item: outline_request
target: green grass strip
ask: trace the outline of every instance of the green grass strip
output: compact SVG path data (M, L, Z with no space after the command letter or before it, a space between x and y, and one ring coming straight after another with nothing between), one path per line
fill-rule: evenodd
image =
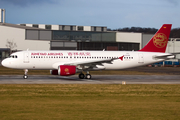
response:
M92 85L84 84L86 85L74 84L60 84L56 85L0 85L0 120L18 120L22 119L35 120L52 120L56 119L65 120L130 120L170 120L176 120L180 118L180 85L114 85Z

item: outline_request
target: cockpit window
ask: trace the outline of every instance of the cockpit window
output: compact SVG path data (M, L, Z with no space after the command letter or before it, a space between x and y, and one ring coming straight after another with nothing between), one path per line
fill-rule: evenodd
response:
M18 56L16 55L10 55L10 58L18 58Z

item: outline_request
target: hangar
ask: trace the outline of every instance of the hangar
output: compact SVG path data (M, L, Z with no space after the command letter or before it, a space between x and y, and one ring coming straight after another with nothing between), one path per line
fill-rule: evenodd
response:
M129 50L138 50L141 48L141 44L143 36L145 37L143 38L150 39L141 33L116 32L107 31L107 27L93 26L86 26L64 25L48 25L38 24L40 25L34 24L19 24L19 25L1 22L0 25L0 44L0 51L1 59L5 58L5 57L9 56L8 51L13 51L28 50L26 49L33 50L104 50L102 49L109 50L124 50L122 51ZM12 47L8 47L9 45L10 43Z
M38 41L43 40L50 41L50 49L53 50L104 50L102 49L111 50L138 50L140 46L142 34L140 33L127 33L113 32L107 31L107 27L93 26L80 26L60 25L30 25L22 24L25 26L35 26L38 28L42 28L40 29L39 30L27 29L25 31L25 39L28 40L36 40ZM43 29L45 30L41 30L41 29Z

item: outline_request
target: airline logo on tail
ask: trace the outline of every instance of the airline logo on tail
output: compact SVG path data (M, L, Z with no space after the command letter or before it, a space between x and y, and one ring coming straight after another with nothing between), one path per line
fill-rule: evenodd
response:
M167 41L167 36L166 35L162 33L158 33L158 34L154 36L153 41L154 45L158 48L161 48L166 47L167 42L168 40Z
M165 53L167 44L168 42L169 37L171 29L172 24L171 26L171 24L164 24L151 39L147 44L145 47L138 51L147 52L160 52Z

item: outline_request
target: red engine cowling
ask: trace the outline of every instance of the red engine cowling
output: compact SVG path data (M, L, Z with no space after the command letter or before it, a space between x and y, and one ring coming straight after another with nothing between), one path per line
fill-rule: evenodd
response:
M49 72L53 75L57 75L64 76L74 75L76 72L76 66L64 65L60 65L58 68L58 70L52 70Z

